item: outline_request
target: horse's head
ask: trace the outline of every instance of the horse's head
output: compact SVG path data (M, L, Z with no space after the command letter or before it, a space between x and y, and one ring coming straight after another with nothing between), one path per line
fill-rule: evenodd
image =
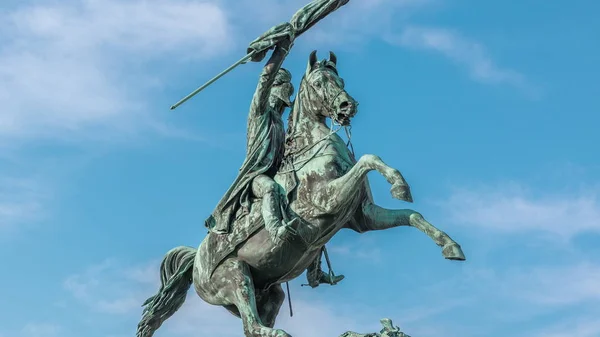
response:
M299 91L303 92L304 107L319 117L329 117L335 122L342 125L349 125L351 119L357 112L357 107L358 103L345 91L343 79L339 76L337 68L337 58L335 54L331 52L328 60L317 61L316 50L310 54L306 71L301 83Z

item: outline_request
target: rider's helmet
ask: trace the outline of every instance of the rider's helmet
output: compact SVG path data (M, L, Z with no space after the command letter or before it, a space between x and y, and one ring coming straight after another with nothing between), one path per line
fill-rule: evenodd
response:
M294 87L291 81L292 76L290 72L286 69L280 68L276 76L275 80L271 89L271 96L272 96L284 102L287 107L291 107L292 103L290 99L294 92Z

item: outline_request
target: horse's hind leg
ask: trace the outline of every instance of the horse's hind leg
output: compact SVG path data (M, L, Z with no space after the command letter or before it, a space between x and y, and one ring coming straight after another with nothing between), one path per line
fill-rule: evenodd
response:
M243 324L246 337L291 337L284 330L274 329L267 325L272 322L263 323L257 307L256 294L251 274L247 263L231 258L222 263L217 269L211 278L213 282L212 286L220 290L218 295L220 296L224 307L234 314L239 314ZM231 305L236 306L237 310L232 310Z
M266 327L273 328L281 307L285 299L285 294L280 285L274 285L268 290L262 290L260 291L256 290L257 300L257 309L262 322ZM228 305L223 307L236 316L242 318L238 309L235 305Z

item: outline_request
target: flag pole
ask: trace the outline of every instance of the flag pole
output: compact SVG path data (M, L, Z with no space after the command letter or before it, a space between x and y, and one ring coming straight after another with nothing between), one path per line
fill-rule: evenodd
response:
M192 92L170 107L170 110L173 110L200 92L226 74L241 64L245 63L250 59L256 54L256 50L253 50L245 56L220 73Z

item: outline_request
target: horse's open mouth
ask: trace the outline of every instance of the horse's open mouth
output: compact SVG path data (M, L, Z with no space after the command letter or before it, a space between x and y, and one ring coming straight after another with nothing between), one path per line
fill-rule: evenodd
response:
M344 113L340 113L336 114L334 119L337 124L344 126L349 126L351 122L351 120L350 116Z
M356 114L356 104L348 101L346 101L341 103L338 110L333 114L333 118L336 123L343 126L349 126L351 122L351 118Z

